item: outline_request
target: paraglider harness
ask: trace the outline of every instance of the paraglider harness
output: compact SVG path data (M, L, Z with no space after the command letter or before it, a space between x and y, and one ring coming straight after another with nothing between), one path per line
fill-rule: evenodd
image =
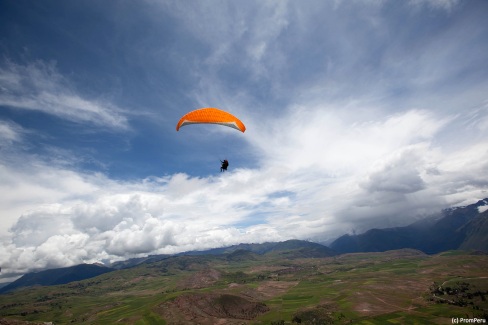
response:
M221 172L226 171L229 164L227 160L223 160L223 161L221 160L222 165L221 166Z

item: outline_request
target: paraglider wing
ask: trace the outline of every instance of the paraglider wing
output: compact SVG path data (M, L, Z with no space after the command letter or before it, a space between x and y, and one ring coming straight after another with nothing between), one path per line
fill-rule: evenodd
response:
M196 110L192 111L184 115L179 121L176 127L176 129L178 132L180 127L191 124L218 124L234 128L242 132L245 132L246 128L242 122L238 118L231 114L225 111L215 108L203 108Z

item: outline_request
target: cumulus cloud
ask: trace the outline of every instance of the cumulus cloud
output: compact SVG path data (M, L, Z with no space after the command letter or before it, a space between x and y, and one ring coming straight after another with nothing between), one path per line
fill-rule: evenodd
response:
M21 217L9 228L9 235L3 235L2 245L6 252L0 256L3 273L12 274L39 268L68 266L76 263L98 261L108 259L113 260L153 253L173 253L187 250L208 248L252 240L261 241L283 237L276 234L265 238L255 229L240 229L234 225L257 209L269 192L277 189L263 189L258 186L254 193L251 186L259 183L252 171L239 171L218 179L192 178L182 174L130 183L118 183L97 175L77 174L44 165L42 169L43 174L52 174L53 179L63 179L64 183L73 185L53 193L49 178L39 177L34 170L23 170L25 187L39 187L38 191L29 192L24 189L13 189L13 196L21 197L31 204L31 209L23 212ZM24 208L28 205L3 198L3 203L7 210L15 211L18 204ZM236 190L239 186L247 188L250 191ZM270 207L281 202L269 203ZM50 190L49 196L43 196Z

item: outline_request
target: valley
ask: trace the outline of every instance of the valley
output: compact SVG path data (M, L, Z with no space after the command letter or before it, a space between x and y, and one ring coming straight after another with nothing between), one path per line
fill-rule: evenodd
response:
M488 304L484 296L488 296L488 255L453 250L431 256L410 248L392 251L373 253L353 253L327 257L303 258L288 258L291 254L268 253L261 255L242 252L218 255L174 256L155 262L106 273L90 279L57 286L31 287L0 295L0 319L5 322L52 322L56 324L311 324L342 324L413 323L450 324L453 317L470 317L487 318Z

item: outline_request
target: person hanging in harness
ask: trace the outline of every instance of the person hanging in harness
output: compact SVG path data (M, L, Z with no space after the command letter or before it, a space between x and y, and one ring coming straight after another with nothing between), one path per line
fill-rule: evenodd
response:
M221 172L226 171L229 164L227 160L226 159L222 161L221 159L222 166L221 164Z

